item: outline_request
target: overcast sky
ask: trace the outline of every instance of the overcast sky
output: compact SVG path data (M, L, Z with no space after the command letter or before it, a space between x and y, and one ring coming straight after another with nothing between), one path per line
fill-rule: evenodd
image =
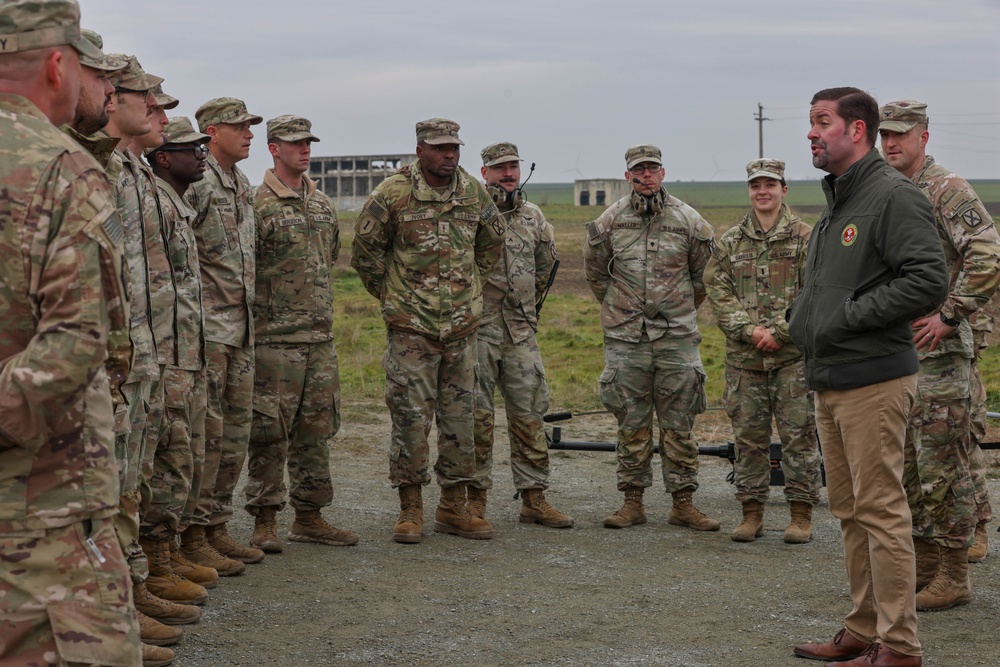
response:
M308 117L322 142L313 146L314 156L413 152L415 121L437 115L460 122L464 167L478 174L481 148L505 139L517 143L526 165L538 163L533 183L622 176L625 148L634 143L655 143L663 150L668 180L743 180L745 164L758 156L757 103L764 107L764 155L785 160L789 179L817 179L823 174L811 166L806 132L809 99L820 88L851 84L871 92L880 103L912 97L929 103L930 151L943 164L969 179L1000 177L1000 0L770 0L762 3L733 0L613 2L606 0L437 0L433 2L310 0L81 0L83 25L103 34L106 51L135 54L147 71L165 78L164 90L182 101L176 112L190 117L207 98L232 95L246 101L251 112L269 118L290 112ZM243 168L255 184L271 164L262 125Z

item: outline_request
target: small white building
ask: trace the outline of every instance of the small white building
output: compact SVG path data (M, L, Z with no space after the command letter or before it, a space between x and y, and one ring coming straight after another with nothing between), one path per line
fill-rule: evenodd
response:
M579 179L574 182L574 204L578 206L599 206L606 207L632 192L630 184L622 178L606 178L604 179Z

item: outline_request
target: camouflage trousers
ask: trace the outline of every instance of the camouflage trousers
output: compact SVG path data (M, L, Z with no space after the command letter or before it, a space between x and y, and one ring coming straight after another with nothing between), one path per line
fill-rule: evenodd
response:
M951 549L971 546L976 522L976 503L970 468L971 441L970 436L970 361L958 353L922 359L917 380L917 393L908 422L904 452L905 458L903 479L913 519L913 534Z
M329 464L330 440L340 428L340 388L336 347L333 340L319 343L280 344L276 343L258 344L255 353L256 361L252 427L248 453L248 479L245 489L247 511L256 515L259 507L270 506L285 507L286 493L297 512L317 510L332 503L333 491ZM289 488L283 483L287 465Z
M970 458L971 473L975 489L976 517L977 523L989 523L993 517L986 481L987 461L979 444L986 438L987 410L987 394L979 369L978 356L972 360L970 375L971 411L971 434L972 450Z
M251 427L254 377L254 346L237 347L206 340L205 349L207 386L207 404L205 424L205 457L199 498L191 519L191 525L216 525L228 522L232 517L233 494L246 459Z
M514 343L504 322L499 319L480 327L477 334L476 401L474 432L476 459L476 467L473 485L483 489L493 488L492 472L495 418L495 389L499 387L505 406L510 446L510 462L515 489L548 489L549 456L542 418L549 406L549 393L539 349L534 335L519 343Z
M476 359L476 334L458 340L440 341L418 334L389 330L387 334L387 348L381 364L386 374L386 403L392 420L391 439L389 450L389 478L393 488L403 485L428 484L429 436L433 424L437 426L438 438L437 449L438 457L434 467L437 483L444 488L471 482L475 471L474 432L474 378Z
M193 514L200 492L205 454L205 421L207 405L207 382L205 369L194 371L168 366L163 373L165 394L163 427L156 447L151 480L151 502L142 517L141 534L162 540L169 539L185 530Z
M734 463L734 480L737 500L742 503L752 500L763 502L768 498L770 485L770 445L772 434L772 417L776 424L782 447L782 467L785 479L784 493L787 500L816 505L820 500L821 477L820 471L821 459L817 438L813 402L804 378L804 363L800 361L768 371L752 371L726 366L725 409L732 422L736 446L736 459Z
M146 424L152 380L141 380L123 384L121 390L127 404L119 409L124 411L124 418L116 418L115 446L121 492L119 502L119 511L114 523L121 549L128 563L133 582L144 582L148 575L148 562L138 543L140 528L140 506L141 496L139 488L141 464L144 454Z
M605 368L600 379L600 395L602 403L616 417L618 424L617 461L617 489L624 491L630 486L647 487L652 485L651 463L653 454L652 429L654 408L657 419L663 480L668 492L697 489L698 445L691 433L695 416L704 412L706 405L704 382L706 378L699 355L700 334L682 338L663 337L651 342L644 331L641 341L635 343L622 341L605 336Z
M159 365L159 376L153 379L150 388L140 467L141 473L139 477L138 484L141 499L140 504L140 516L144 517L151 502L152 491L150 481L153 475L154 459L164 426L164 409L165 393L164 374L166 369L166 365Z
M141 660L137 615L132 603L128 569L118 543L112 518L96 518L59 528L0 535L0 664L45 666L98 665L139 667Z

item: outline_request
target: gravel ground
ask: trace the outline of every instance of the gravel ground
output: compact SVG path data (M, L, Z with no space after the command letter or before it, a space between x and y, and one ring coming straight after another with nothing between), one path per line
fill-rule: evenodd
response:
M388 485L385 452L389 424L383 405L348 404L332 457L337 497L325 513L330 522L360 533L360 545L348 548L292 543L238 577L224 579L211 594L202 622L189 628L177 651L176 667L287 665L403 665L606 666L657 665L690 667L811 666L790 653L795 642L830 639L850 607L838 528L824 501L815 511L815 540L807 545L785 545L781 538L789 513L781 492L775 488L765 510L765 535L752 544L738 544L728 539L741 514L725 477L731 466L725 460L703 457L696 504L723 523L720 533L700 533L666 524L671 502L660 481L645 494L649 524L620 531L604 529L600 520L620 506L622 498L615 488L614 457L609 453L553 452L552 488L546 493L552 504L576 518L574 529L558 530L520 524L506 457L506 437L497 445L495 481L487 513L497 532L492 541L472 541L431 532L437 486L425 488L425 539L420 545L398 545L389 536L398 511L397 497ZM971 567L974 596L970 605L919 617L926 667L1000 666L1000 555ZM565 440L609 439L614 435L613 420L606 414L569 421L562 432ZM703 444L721 444L718 417L706 416L698 431ZM239 539L248 539L253 526L250 517L238 508L230 530ZM289 507L278 516L282 535L291 525ZM1000 498L1000 481L991 480L991 493Z

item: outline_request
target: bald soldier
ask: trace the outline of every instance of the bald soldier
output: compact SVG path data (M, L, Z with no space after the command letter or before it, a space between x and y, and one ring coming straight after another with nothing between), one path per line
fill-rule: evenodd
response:
M403 167L375 188L357 219L352 262L368 292L380 300L387 329L387 349L381 365L386 373L386 403L392 419L389 465L390 482L400 496L400 515L392 533L395 542L414 543L422 541L422 486L430 483L428 434L433 420L438 428L438 457L434 470L442 495L435 514L435 530L471 539L492 539L494 529L486 520L471 515L467 505L467 489L475 474L473 419L476 352L475 337L482 313L482 285L499 262L505 226L485 188L458 165L461 144L458 123L438 117L416 123L418 162Z
M0 210L0 348L0 562L0 664L49 666L107 665L137 667L141 662L138 624L130 593L128 570L115 534L114 520L118 506L111 392L105 365L110 329L126 327L128 291L123 281L122 227L114 206L110 182L96 161L55 126L72 121L81 90L80 55L99 61L102 53L80 34L78 4L72 0L12 1L0 4L0 181L4 194Z

